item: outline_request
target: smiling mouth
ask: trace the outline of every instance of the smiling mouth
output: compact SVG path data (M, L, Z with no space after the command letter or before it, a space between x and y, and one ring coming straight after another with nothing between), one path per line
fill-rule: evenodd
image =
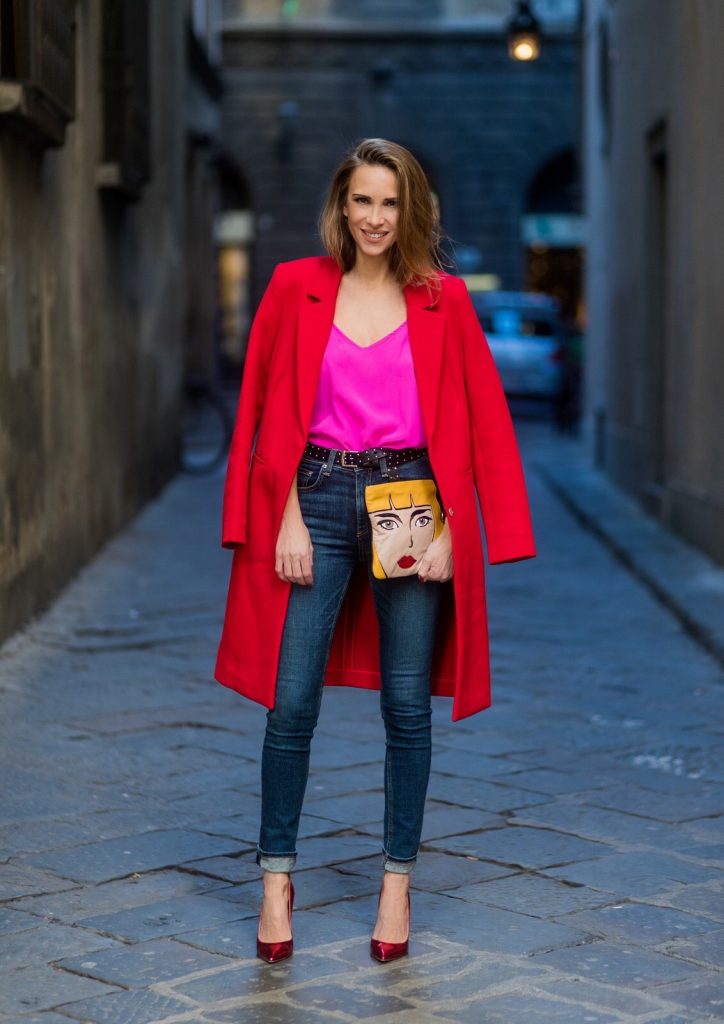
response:
M386 236L387 232L371 232L362 228L362 233L368 238L373 241L377 241L381 239Z

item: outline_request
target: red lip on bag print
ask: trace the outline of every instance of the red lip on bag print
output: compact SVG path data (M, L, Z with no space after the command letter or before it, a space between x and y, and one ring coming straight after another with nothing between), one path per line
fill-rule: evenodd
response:
M407 555L400 558L397 563L400 568L405 569L411 567L415 563L416 559L411 556Z

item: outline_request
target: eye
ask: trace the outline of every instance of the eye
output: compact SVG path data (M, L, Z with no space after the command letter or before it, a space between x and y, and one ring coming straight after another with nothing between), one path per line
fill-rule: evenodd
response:
M385 201L387 205L393 206L397 206L398 204L398 200L394 199L390 199Z
M432 516L426 515L422 515L415 519L414 525L418 527L426 527L433 522Z
M384 530L389 531L397 529L400 525L398 521L392 518L385 518L381 519L378 519L377 522L378 527Z
M356 197L355 202L360 203L365 203L368 201L366 197Z

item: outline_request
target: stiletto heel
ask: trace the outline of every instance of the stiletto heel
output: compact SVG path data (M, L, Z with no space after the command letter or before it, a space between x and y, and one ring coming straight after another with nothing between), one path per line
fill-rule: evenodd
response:
M293 937L287 940L283 940L278 942L267 942L260 939L258 933L261 920L261 912L260 910L257 932L257 955L267 962L272 963L280 961L290 956L293 951ZM290 877L288 900L288 910L290 929L292 924L292 918L294 899L294 886Z
M408 954L410 910L410 895L408 890L407 897L408 919L408 938L401 942L387 942L371 938L370 955L377 960L381 962L387 962L398 958ZM378 899L378 908L381 896L381 892Z

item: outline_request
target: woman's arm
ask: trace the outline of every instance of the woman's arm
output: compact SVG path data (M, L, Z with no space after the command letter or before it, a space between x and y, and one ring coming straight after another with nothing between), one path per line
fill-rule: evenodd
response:
M246 541L248 482L252 443L258 428L265 399L269 366L281 308L280 265L277 265L257 309L250 331L234 430L227 467L223 504L222 546L232 548Z
M304 585L311 585L313 581L313 548L309 532L303 520L299 504L296 479L295 475L286 501L276 545L275 556L275 572L281 580Z
M535 557L536 551L527 492L519 450L506 397L488 343L464 282L459 279L456 301L464 354L466 385L471 432L474 479L482 511L489 564Z

